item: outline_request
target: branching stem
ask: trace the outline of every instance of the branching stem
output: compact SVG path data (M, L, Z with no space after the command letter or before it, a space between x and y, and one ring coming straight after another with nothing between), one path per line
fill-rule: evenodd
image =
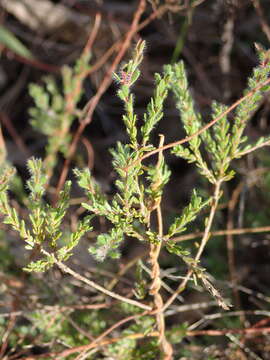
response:
M131 167L137 164L147 158L151 156L160 152L188 142L202 133L211 127L220 120L226 115L233 111L237 106L247 99L253 96L255 92L259 91L262 88L270 84L270 78L259 84L251 90L245 95L234 103L219 115L196 132L195 133L180 140L161 146L154 150L147 153L129 165ZM264 146L269 145L269 140L249 150L241 152L241 156L253 151L260 147ZM129 169L125 169L126 171Z
M196 255L195 260L197 262L198 262L204 250L210 236L210 231L214 218L216 212L219 199L220 192L220 188L222 183L222 180L217 180L215 187L214 195L213 197L213 201L207 223L201 243ZM190 268L187 273L185 277L178 287L174 294L168 299L164 306L162 310L164 312L173 302L178 295L180 293L184 290L194 271L194 269Z
M138 301L127 298L120 295L114 292L110 291L103 287L90 280L79 274L60 261L59 261L55 259L55 262L58 267L64 272L71 275L78 280L82 281L83 282L93 288L111 297L116 299L130 304L136 306L145 310L152 310L151 307ZM43 250L41 251L46 255L50 255L47 251Z
M164 360L172 360L173 350L171 344L167 340L165 334L165 325L164 314L162 310L163 306L163 300L160 291L161 285L160 272L159 257L162 245L163 229L163 222L161 208L159 202L156 208L158 225L158 233L159 239L158 243L150 243L150 261L152 266L152 270L151 274L152 282L150 289L150 293L154 298L154 302L156 313L156 319L159 335L160 349L163 355ZM162 151L160 151L158 161L157 167L159 168L161 164L162 160ZM159 146L162 147L164 140L164 136L160 135L160 142Z

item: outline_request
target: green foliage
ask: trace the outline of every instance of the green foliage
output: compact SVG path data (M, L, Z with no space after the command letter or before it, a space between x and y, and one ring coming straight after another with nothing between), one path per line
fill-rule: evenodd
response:
M132 360L147 359L152 360L156 359L159 353L156 340L144 340L144 343L139 348L137 345L136 339L131 338L133 334L141 333L145 334L145 336L153 330L154 324L153 318L145 316L138 319L135 324L130 326L122 332L123 339L114 344L109 346L108 351L111 356L117 355L118 359L128 360Z
M140 75L139 66L143 58L143 50L145 46L145 42L138 42L133 57L121 70L120 75L114 74L115 79L121 84L118 94L119 98L124 102L126 114L123 117L123 121L126 127L127 132L130 138L131 144L136 149L137 141L137 116L134 112L134 95L130 91L131 86L136 82Z
M242 135L249 119L258 106L263 94L269 90L269 86L264 86L249 96L236 107L234 120L231 125L224 112L228 109L223 105L214 102L212 106L213 112L213 118L220 118L213 127L206 130L199 135L194 137L189 141L187 146L178 145L174 147L173 153L191 163L195 163L202 175L207 178L210 183L214 184L218 181L229 181L234 175L234 171L229 168L231 161L236 158L240 158L242 152L250 148L250 145L240 146L247 141L247 137ZM187 78L183 62L171 66L169 65L165 67L166 74L173 74L171 86L175 96L178 109L179 109L183 126L188 137L196 133L203 125L201 117L195 110L193 99L189 90ZM252 76L248 79L248 86L243 95L248 93L259 85L264 83L268 77L270 69L270 64L268 60L268 55L266 51L259 51L260 65L254 69ZM211 157L211 164L208 164L204 157L200 146L203 145ZM261 138L255 145L260 144L269 138Z
M149 165L146 171L146 178L149 184L145 191L148 196L147 200L148 208L153 209L161 202L164 187L168 182L170 178L171 172L165 162L163 157L160 153L158 163L154 166Z
M147 111L144 115L144 124L141 130L142 134L143 142L143 147L148 141L151 133L155 125L162 119L163 115L163 110L164 102L168 94L168 90L171 79L171 74L166 74L162 77L160 74L156 74L155 78L156 84L154 95L147 107Z
M16 54L23 57L33 60L34 58L33 54L31 52L14 34L5 27L4 26L0 26L0 44L5 46Z
M70 128L75 119L80 116L81 112L77 106L83 94L82 85L85 75L89 69L89 55L83 54L77 61L73 69L67 66L62 67L62 90L59 89L55 80L51 77L44 77L44 86L35 84L31 84L29 88L29 92L35 103L35 107L30 108L29 113L31 117L31 124L36 130L47 136L48 142L46 149L46 154L45 163L47 175L50 177L57 162L57 153L60 151L65 157L71 141Z
M30 92L36 104L30 111L33 126L48 137L45 160L31 158L27 163L30 177L27 183L27 200L24 195L20 200L28 209L22 213L9 198L9 185L16 170L3 162L0 175L0 211L3 216L3 224L9 225L24 242L26 250L31 250L30 263L23 269L29 272L46 271L56 263L63 271L63 262L69 258L81 239L92 230L92 218L105 220L104 232L95 235L95 243L90 245L89 251L97 261L119 258L121 245L126 239L140 240L150 247L149 259L152 267L151 278L158 289L158 295L149 284L138 261L133 289L133 293L139 300L148 301L148 295L156 295L155 306L159 295L160 273L158 266L158 253L152 250L162 251L166 248L166 259L172 255L179 257L188 269L187 281L193 279L196 286L198 280L222 308L227 310L229 306L211 282L210 277L200 263L203 251L210 237L210 232L222 193L222 184L233 178L232 160L243 156L250 146L243 134L248 120L256 109L263 94L269 89L265 86L256 90L268 78L270 67L265 50L258 51L261 62L248 81L247 96L236 108L233 120L229 121L226 114L228 108L221 104L213 103L212 108L213 126L201 131L205 124L200 114L195 108L183 62L165 67L164 74L156 74L153 96L143 114L140 131L134 107L135 96L130 90L141 74L139 68L142 61L145 43L140 41L137 45L132 58L115 77L119 84L118 96L124 103L123 121L128 135L127 143L118 142L111 152L113 169L117 175L115 195L107 196L88 169L74 169L79 188L86 194L81 204L83 211L73 224L68 220L72 210L70 195L73 181L67 180L56 201L52 206L48 185L60 150L66 157L70 139L69 130L74 120L82 114L77 106L82 95L82 82L87 71L89 58L84 55L72 69L65 67L62 73L62 91L51 78L45 78L45 86L31 85ZM164 105L170 90L174 95L182 125L188 138L185 145L180 144L173 146L172 153L190 163L194 163L203 179L207 179L212 187L211 195L200 197L194 188L189 204L180 211L172 222L163 226L162 211L163 190L170 180L171 173L164 156L164 136L160 135L159 147L155 146L151 138L154 129L164 116ZM125 300L117 309L116 315L123 314L135 315L132 324L125 325L124 330L117 329L114 342L92 354L90 358L111 357L130 360L155 359L160 355L160 345L155 335L159 326L151 315L139 314L141 308L133 306L135 301L121 297ZM36 328L45 335L42 341L51 341L57 337L70 346L87 343L88 336L73 334L66 318L59 312L54 320L54 326L50 327L50 316L37 311L30 317ZM192 223L204 224L202 240L198 247L192 247L188 250L176 242L175 236L189 229ZM98 336L114 319L105 319L98 310L81 317L81 323L90 329L93 335ZM166 332L172 344L185 336L187 328L184 323ZM142 162L151 150L158 156L154 163L146 165ZM254 146L259 146L266 139L260 139ZM203 209L207 213L203 221L201 213ZM184 291L185 285L176 291ZM84 278L77 274L77 280ZM120 299L114 293L113 298Z
M220 117L213 127L196 136L192 136L204 125L201 116L195 109L194 102L191 95L183 62L166 66L163 77L157 73L154 95L149 104L143 117L144 123L141 129L141 140L137 136L137 116L134 112L134 96L131 92L131 88L140 75L139 66L143 58L144 42L138 42L132 59L114 76L120 84L118 95L124 102L125 112L123 118L130 140L128 144L118 143L115 149L111 150L113 166L119 177L116 181L117 193L110 200L104 195L88 169L74 170L79 185L85 192L88 201L81 205L92 214L79 222L76 231L71 233L68 244L58 247L59 241L63 236L61 225L69 207L69 197L71 182L67 181L54 208L43 200L47 179L41 160L29 160L28 165L31 177L27 184L29 191L29 217L30 227L27 227L24 220L20 219L15 209L9 207L6 192L7 175L2 175L4 191L1 199L2 211L5 215L5 223L9 224L17 231L27 244L28 249L47 244L52 251L46 254L41 248L39 252L44 257L28 266L29 270L44 270L53 264L57 258L63 260L69 257L72 250L84 234L92 228L88 225L92 216L103 216L109 221L111 229L107 233L99 234L95 245L89 248L90 253L94 255L97 260L102 261L108 256L115 259L120 256L119 247L126 237L131 237L152 242L160 242L156 230L150 223L151 214L160 204L164 187L169 181L170 173L161 151L156 165L143 166L141 159L150 150L156 148L149 142L152 130L163 116L163 108L169 89L173 91L185 131L191 138L186 147L180 145L174 146L173 153L191 162L195 162L201 174L214 185L233 178L233 172L229 167L230 163L242 151L239 146L242 142L242 134L248 118L257 105L261 95L256 92L237 107L234 124L230 125L225 114L226 107L213 102L213 118ZM63 129L67 132L74 118L74 113L67 112L65 100L69 94L73 94L78 82L78 78L87 67L88 59L83 57L77 63L74 70L63 68L63 96L58 90L54 81L46 78L46 90L36 85L30 86L30 92L35 99L36 107L30 110L33 125L49 137L48 154L46 159L61 148L64 140L68 146L68 140L56 135ZM203 208L211 203L211 196L204 201L194 190L190 203L169 227L167 235L165 237L168 250L180 256L182 251L169 240L187 229L187 225L196 219ZM269 72L269 65L265 61L265 54L260 52L261 64L255 71L249 81L249 90L265 80ZM205 159L202 144L211 156L211 164ZM82 93L73 99L72 107L74 111ZM48 164L45 159L45 168L48 169ZM261 92L269 89L264 87Z
M202 120L200 115L195 111L194 104L190 91L189 92L187 77L183 62L181 62L172 66L169 65L165 67L165 73L171 75L172 80L170 85L176 99L176 105L179 110L184 128L188 136L195 134L202 126ZM195 136L188 142L188 148L184 148L182 145L178 145L173 149L173 153L191 163L195 162L200 171L200 173L208 179L211 183L215 182L214 176L212 172L209 168L200 150L201 140L201 136Z
M122 70L122 77L115 75L120 84L119 97L124 101L126 113L123 118L130 140L129 144L118 143L115 149L111 150L113 158L113 166L119 177L116 181L118 191L111 201L107 200L93 180L88 170L76 170L75 173L78 178L78 183L84 189L89 202L82 204L86 209L98 216L103 216L113 225L109 233L99 235L95 246L90 247L90 252L100 261L104 260L107 255L113 258L119 257L118 247L125 237L134 237L140 240L158 241L156 231L150 227L150 216L159 204L162 198L163 189L170 177L170 172L161 153L156 165L143 166L140 159L149 149L154 149L154 145L149 143L150 135L154 127L162 119L164 102L167 96L169 88L175 79L174 71L167 72L164 76L156 75L156 89L144 115L144 124L141 129L142 133L141 143L138 142L137 135L136 121L137 117L133 108L134 97L130 92L130 88L137 79L140 73L138 67L142 60L144 44L139 42L135 50L134 57ZM204 202L194 191L190 205L184 210L182 215L170 226L167 240L175 234L185 230L187 224L194 220L201 209L209 203L210 199ZM191 131L197 130L199 126L199 121L196 128L192 127ZM198 148L193 140L194 147Z
M0 231L0 271L3 272L7 269L9 268L9 267L12 263L12 256L9 249L8 244L5 240L5 233L2 231Z
M77 245L80 239L86 232L92 230L89 224L91 217L86 217L81 221L78 222L76 230L71 235L66 245L60 245L63 234L61 227L69 205L69 197L71 182L67 181L64 186L64 188L60 193L59 199L56 205L52 206L44 201L45 188L47 180L44 171L42 161L33 158L28 161L28 167L31 177L27 182L27 186L29 190L29 204L28 202L29 217L27 223L19 216L17 210L9 205L7 190L8 190L8 183L14 173L14 169L10 168L6 168L2 174L0 180L1 185L0 200L0 210L4 217L3 223L10 225L20 236L26 243L25 248L28 250L35 250L43 258L32 262L24 269L28 271L45 271L55 263L56 259L61 260L66 260L72 253L73 248Z
M247 137L242 136L248 120L253 113L259 107L260 101L262 97L265 92L269 91L269 86L265 86L258 91L254 92L251 96L246 99L236 108L235 115L235 120L231 130L232 136L230 147L230 156L234 158L240 157L239 155L242 150L242 144L247 142ZM259 66L254 69L252 74L248 81L248 86L243 94L246 94L260 84L264 82L268 78L270 70L270 63L268 57L269 56L267 51L259 50L258 51L260 62Z
M136 276L136 282L134 288L134 293L138 300L139 299L143 299L146 297L147 293L147 283L143 275L142 261L138 261L136 269L135 278Z
M185 336L188 329L188 324L186 323L182 323L182 324L172 327L172 329L168 332L168 336L171 343L176 344L180 342Z
M181 216L176 218L169 228L168 235L165 237L170 238L175 235L175 234L180 233L186 230L186 226L191 222L196 219L198 213L207 205L208 205L211 200L211 198L203 202L202 198L201 197L197 195L196 191L194 190L192 195L190 204L186 207L183 210Z

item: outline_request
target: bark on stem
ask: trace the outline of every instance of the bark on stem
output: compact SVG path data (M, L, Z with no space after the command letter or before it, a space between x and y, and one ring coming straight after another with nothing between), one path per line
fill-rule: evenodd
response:
M161 283L160 275L159 256L162 246L163 230L162 211L161 213L160 200L162 200L157 198L155 208L157 213L158 229L158 233L159 239L158 243L150 243L150 260L152 268L151 276L152 280L152 284L150 288L150 293L154 298L154 309L156 312L156 319L159 335L159 342L163 360L172 360L173 353L173 349L170 343L167 341L165 333L165 326L164 313L162 310L164 304L162 297L160 293ZM158 161L157 168L160 168L161 163L162 159L162 151L160 151ZM164 140L164 136L160 134L160 142L159 147L162 147ZM157 184L152 185L156 186Z

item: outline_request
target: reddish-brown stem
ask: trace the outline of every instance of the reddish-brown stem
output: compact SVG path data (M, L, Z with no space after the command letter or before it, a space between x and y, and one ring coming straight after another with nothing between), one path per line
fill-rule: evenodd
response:
M240 309L241 307L240 298L238 289L237 284L237 274L235 258L234 249L234 244L233 233L229 232L226 237L227 248L228 260L228 264L230 276L230 280L232 284L232 288L237 308ZM239 197L243 188L243 183L240 183L234 191L228 205L228 210L227 229L228 231L233 230L234 220L233 222L234 216L234 210L236 206ZM244 316L242 314L241 318L244 320Z
M253 95L254 95L254 93L270 83L270 78L269 78L263 82L255 87L255 88L251 90L245 95L241 98L239 99L228 108L224 111L218 116L211 121L196 132L193 134L182 139L168 144L147 153L146 154L129 165L129 167L132 167L138 163L151 156L158 153L162 150L163 151L171 148L177 145L179 145L188 142L202 133L211 127L226 115L230 113L232 111L241 103L245 100ZM246 152L242 152L241 155L247 153L248 151ZM268 139L267 143L268 145L269 141ZM125 169L126 171L129 169Z
M187 332L187 336L200 336L204 335L213 336L222 336L230 334L239 334L262 335L270 333L270 327L267 327L263 328L255 328L237 329L233 329L213 330L201 330L189 331Z

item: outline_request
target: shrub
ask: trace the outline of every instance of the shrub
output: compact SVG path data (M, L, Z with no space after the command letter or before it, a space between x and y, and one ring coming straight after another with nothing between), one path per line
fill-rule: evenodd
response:
M11 227L25 243L25 248L38 259L30 261L23 269L28 272L44 272L56 265L64 272L99 292L116 300L113 304L119 314L128 314L128 318L118 321L112 312L108 319L108 310L93 310L92 314L86 314L80 321L90 327L91 332L100 335L90 343L85 335L74 341L74 336L68 329L68 322L59 311L54 328L48 332L48 319L37 314L31 319L47 338L58 336L65 339L65 343L76 347L59 352L62 356L89 350L89 359L99 359L98 347L105 357L117 355L117 359L157 359L158 354L165 359L172 359L173 353L172 343L191 333L183 323L173 327L165 327L165 314L173 302L186 288L189 283L200 284L210 293L221 308L228 311L230 302L222 296L201 262L204 251L211 236L211 232L222 193L222 186L235 176L233 161L263 146L270 144L270 138L260 138L256 144L250 145L244 131L250 117L257 108L264 93L269 90L269 72L270 68L267 51L259 50L260 65L254 69L243 97L230 107L214 102L212 108L213 119L206 124L196 109L189 88L184 63L165 66L163 74L156 74L154 92L141 121L135 113L134 106L135 97L131 89L140 76L139 67L143 59L144 42L139 41L136 47L133 58L114 76L119 85L118 96L123 102L125 110L123 120L129 139L127 143L118 143L111 151L113 167L118 176L115 183L117 190L113 196L108 198L88 169L73 169L79 186L84 191L86 200L81 204L85 211L74 227L69 224L71 180L66 181L56 203L52 205L46 191L56 163L58 151L63 151L64 157L70 140L69 132L72 121L83 114L76 109L82 92L80 74L87 69L89 59L79 59L74 71L65 67L63 74L63 96L52 79L45 79L45 88L33 84L29 89L36 106L30 112L34 127L49 137L45 160L32 158L27 161L30 178L27 182L28 197L27 202L27 215L23 218L9 200L8 191L16 170L6 163L2 165L0 185L0 210L3 216L3 223ZM136 300L113 291L116 282L102 286L70 268L66 263L81 239L92 233L94 226L94 218L107 219L109 231L97 235L95 244L89 247L90 253L99 263L111 257L115 261L121 257L121 245L128 237L148 245L147 260L151 264L150 279L145 271L145 265L137 258L136 282L132 290ZM211 195L203 197L198 189L193 190L189 204L181 210L169 226L164 226L162 205L163 191L170 178L171 172L164 159L164 152L169 148L172 154L196 165L199 173L212 187ZM159 145L155 146L152 137L153 130L164 116L164 104L169 92L173 93L186 137L173 143L164 145L164 135L160 135ZM161 279L160 252L165 252L166 258L178 256L188 269L176 290L165 300L161 290L164 285ZM178 235L191 228L193 221L203 217L204 228L199 246L189 250L179 244ZM72 103L66 104L64 99L77 85L80 89ZM116 337L107 336L122 325L131 321L135 322L120 331ZM157 161L146 165L144 160L157 154ZM233 120L229 121L227 115L234 110ZM106 326L111 326L103 333Z

